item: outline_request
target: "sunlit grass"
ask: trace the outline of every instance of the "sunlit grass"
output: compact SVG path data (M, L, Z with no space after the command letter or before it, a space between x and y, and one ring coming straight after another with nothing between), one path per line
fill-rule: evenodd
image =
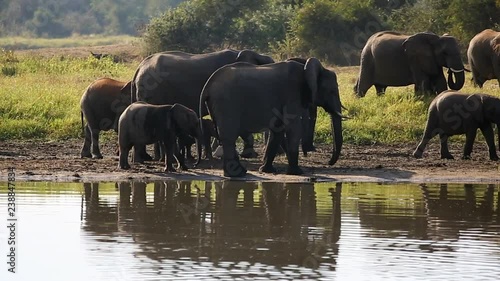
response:
M75 36L63 38L37 38L15 37L0 37L0 48L17 50L24 49L55 48L68 47L82 47L106 45L130 43L136 41L138 38L127 35L119 35L117 36Z

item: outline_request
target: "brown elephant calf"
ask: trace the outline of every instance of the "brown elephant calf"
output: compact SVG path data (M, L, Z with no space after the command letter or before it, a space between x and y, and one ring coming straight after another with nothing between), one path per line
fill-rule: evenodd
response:
M117 126L118 120L121 114L130 103L131 82L123 82L108 78L102 78L95 81L89 85L82 96L80 103L81 109L82 130L84 130L85 138L81 153L82 158L88 157L97 158L102 158L99 146L99 137L100 131L105 131L113 129L117 132ZM83 120L84 116L87 123L84 127Z
M490 159L495 161L499 159L496 152L492 124L500 125L500 99L486 94L465 94L457 91L447 90L438 95L431 103L429 107L427 123L422 140L412 155L417 158L421 158L427 144L435 135L439 135L441 140L441 159L454 159L449 151L447 142L449 136L464 134L466 135L466 142L464 147L462 159L470 159L474 141L477 133L477 129L480 129L488 145Z

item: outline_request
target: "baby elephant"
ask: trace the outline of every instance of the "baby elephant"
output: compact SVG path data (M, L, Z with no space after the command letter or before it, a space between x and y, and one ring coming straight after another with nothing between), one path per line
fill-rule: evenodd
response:
M489 155L491 160L498 160L494 142L494 134L492 124L500 125L500 99L486 94L465 94L456 91L448 90L438 95L431 103L429 107L427 123L422 140L412 155L417 158L421 158L426 146L430 139L439 134L441 141L441 159L454 159L449 151L447 141L449 136L463 134L467 135L463 153L463 159L469 159L478 128L480 129L487 143L489 150Z
M166 152L165 163L165 172L171 172L175 171L173 166L174 152L181 169L187 169L184 163L184 161L176 151L176 139L178 135L187 134L197 139L198 155L201 155L201 130L198 121L197 114L192 110L180 104L168 105L153 105L142 102L136 102L127 107L120 117L118 125L118 136L120 152L119 168L124 169L129 169L128 156L130 149L134 146L138 145L142 146L159 142L162 148Z
M130 103L131 83L123 82L108 78L102 78L95 81L89 85L82 96L80 103L81 107L81 112L82 130L84 130L85 140L81 152L81 157L103 158L102 157L99 147L99 137L100 131L106 131L112 129L117 131L117 126L118 120L121 114ZM83 120L84 116L87 123L84 127ZM91 151L92 144L92 153Z

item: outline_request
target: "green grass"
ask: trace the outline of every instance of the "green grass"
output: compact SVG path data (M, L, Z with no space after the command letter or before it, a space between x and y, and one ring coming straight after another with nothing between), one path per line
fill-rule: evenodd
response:
M113 63L110 59L97 60L91 57L82 59L74 58L63 58L19 57L17 62L4 63L0 58L0 65L7 64L16 69L16 74L12 76L0 76L0 140L15 139L50 139L54 140L79 137L81 131L80 110L79 101L84 90L94 80L101 77L111 77L124 81L132 77L135 65Z
M82 47L106 45L129 43L137 40L136 37L125 35L118 35L116 36L75 36L63 38L37 38L15 37L0 37L0 48L7 49L14 49L18 50L25 49L53 48L72 47Z
M109 59L97 60L91 57L85 58L58 57L48 58L29 56L17 56L11 52L0 52L0 69L5 68L11 69L7 75L0 72L0 140L23 139L33 139L56 140L72 138L80 138L81 130L79 102L84 89L94 80L101 77L109 77L124 81L131 79L138 63L115 63ZM425 127L426 111L432 97L414 97L413 87L389 87L385 95L377 97L373 87L364 98L356 98L352 90L358 73L358 67L341 67L335 69L338 76L342 103L349 110L342 113L352 118L343 122L345 143L357 144L415 142L419 140ZM316 142L331 143L330 123L329 116L320 109L316 130ZM469 80L471 73L467 73L467 82L462 91L468 93L483 92L500 96L500 91L495 81L491 80L487 82L482 90L474 88Z

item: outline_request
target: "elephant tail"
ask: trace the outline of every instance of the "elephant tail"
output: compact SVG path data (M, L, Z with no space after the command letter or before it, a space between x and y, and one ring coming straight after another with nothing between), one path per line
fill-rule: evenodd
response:
M86 135L85 134L84 119L83 112L82 110L80 111L81 115L81 120L82 136Z
M130 84L131 92L131 103L133 103L137 101L137 89L136 78L137 78L140 67L141 66L139 66L134 74L133 79L131 81L131 86Z

